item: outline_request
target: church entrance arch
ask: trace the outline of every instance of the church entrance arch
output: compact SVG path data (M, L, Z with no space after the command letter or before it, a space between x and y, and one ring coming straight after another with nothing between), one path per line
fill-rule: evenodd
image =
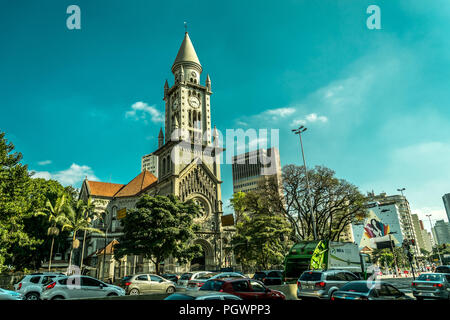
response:
M199 244L202 248L202 253L200 257L195 258L191 260L190 266L190 270L193 271L201 271L206 270L215 269L214 255L214 251L212 246L207 240L201 239L196 239L193 244Z

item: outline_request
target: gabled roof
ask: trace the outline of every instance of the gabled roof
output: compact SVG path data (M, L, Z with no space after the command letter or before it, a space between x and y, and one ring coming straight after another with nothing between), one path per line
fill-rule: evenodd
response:
M113 241L112 241L104 248L101 249L96 252L96 255L103 255L105 251L105 249L106 248L106 254L109 255L113 253L114 251L114 246L119 243L115 238Z
M86 185L90 196L100 196L113 198L118 197L126 197L135 196L139 194L158 181L157 179L150 171L144 170L137 176L126 185L85 180Z
M87 185L88 189L90 195L94 196L98 196L113 197L120 189L124 187L124 185L122 184L108 183L105 182L91 181L86 180Z
M186 31L184 39L181 45L175 60L173 64L172 71L176 65L188 62L194 63L198 65L201 69L201 65L194 48L189 36L187 32Z
M136 177L116 193L113 197L128 197L137 195L156 182L157 178L150 172L146 170L144 170Z

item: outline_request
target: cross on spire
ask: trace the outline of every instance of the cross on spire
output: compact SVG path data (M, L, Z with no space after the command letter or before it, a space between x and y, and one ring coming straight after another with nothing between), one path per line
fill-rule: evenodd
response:
M187 22L184 22L185 33L187 33Z

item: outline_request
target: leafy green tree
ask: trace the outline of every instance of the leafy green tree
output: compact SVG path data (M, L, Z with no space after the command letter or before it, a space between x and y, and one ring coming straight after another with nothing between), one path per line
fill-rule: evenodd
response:
M79 242L76 238L78 231L86 231L98 233L103 235L103 231L99 230L100 229L90 227L91 223L91 219L89 215L89 211L87 208L87 203L82 200L78 200L74 205L68 206L66 214L62 218L62 230L72 230L72 244L69 259L69 268L71 267L73 251L74 247L78 247Z
M192 240L195 236L195 231L199 230L198 226L194 224L194 219L200 216L200 208L194 201L190 200L183 203L174 195L164 196L158 195L154 197L147 195L143 195L138 201L135 209L131 210L127 213L126 217L121 220L123 227L123 235L114 249L115 259L119 259L128 254L141 255L145 258L151 260L155 265L156 273L159 274L159 266L163 261L171 256L178 259L181 263L185 263L200 255L201 250L201 246L192 244Z
M286 241L292 231L290 224L284 216L274 211L267 199L261 196L256 192L249 192L241 196L238 205L246 208L246 212L242 216L241 221L236 224L236 233L232 239L232 243L237 261L242 264L243 268L256 267L266 269L281 264L288 249L288 244Z
M29 195L31 187L27 166L21 163L22 158L22 154L18 152L14 152L15 146L6 140L5 133L0 132L0 272L8 266L16 267L16 257L12 251L25 250L35 250L38 245L42 244L43 240L35 239L28 234L25 230L24 219L31 217L34 213L30 211L30 202Z
M245 193L240 191L236 192L236 194L235 192L230 200L230 204L233 209L234 209L235 215L235 219L236 223L240 222L246 210L245 197Z
M101 218L101 214L96 211L95 210L95 204L91 197L89 197L85 203L85 212L87 219L91 221L97 218ZM83 238L82 251L80 266L81 270L83 268L84 256L85 249L86 237L88 230L84 228L84 234Z

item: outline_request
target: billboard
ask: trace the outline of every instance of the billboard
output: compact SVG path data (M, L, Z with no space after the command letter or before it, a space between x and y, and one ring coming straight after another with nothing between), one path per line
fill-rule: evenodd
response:
M396 205L392 204L390 205L377 206L367 209L368 213L367 217L360 223L356 224L352 224L352 228L354 240L358 245L360 250L365 247L373 248L373 249L385 247L390 248L390 240L397 246L401 246L403 240L402 231L399 219L399 213Z

